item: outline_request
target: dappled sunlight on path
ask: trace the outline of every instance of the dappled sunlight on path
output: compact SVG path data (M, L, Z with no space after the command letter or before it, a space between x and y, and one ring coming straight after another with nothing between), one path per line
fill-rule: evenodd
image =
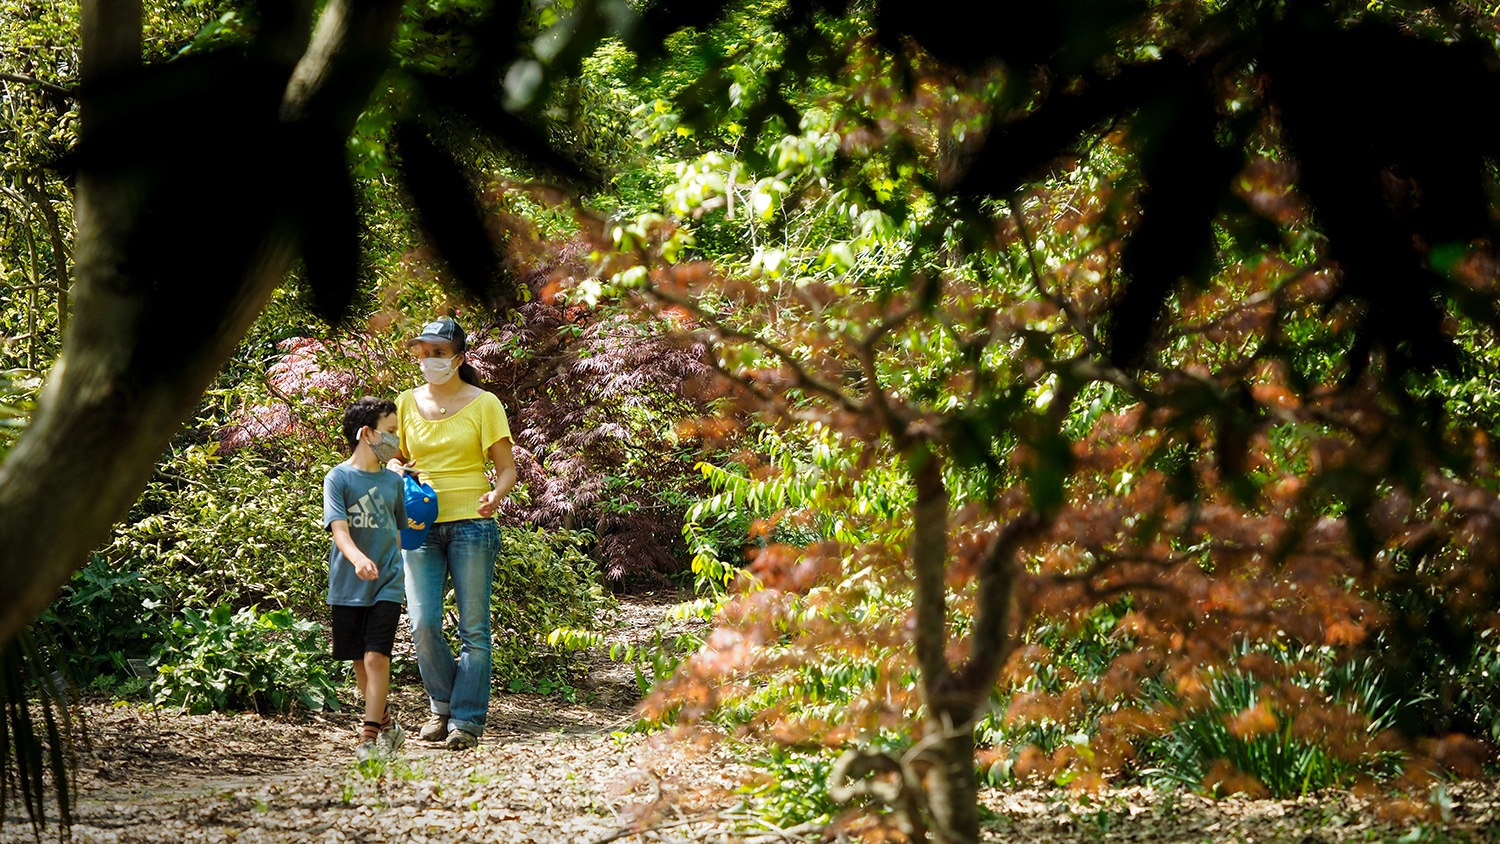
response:
M474 752L454 753L412 739L391 763L356 768L348 718L316 716L304 723L253 716L154 716L132 707L88 707L94 747L81 753L81 792L73 840L87 842L234 841L412 841L579 842L605 837L623 828L651 804L670 802L675 810L698 812L719 808L702 797L716 785L728 785L724 762L695 753L681 754L636 735L613 735L598 713L533 696L498 696L491 720L499 725ZM0 840L31 840L30 828L14 821L6 826ZM532 724L522 722L523 710L531 710Z
M490 717L496 727L474 752L454 753L411 739L395 761L361 770L353 763L353 733L348 716L314 715L303 721L244 715L156 715L132 706L87 705L93 748L81 751L81 798L72 838L80 842L521 842L577 844L606 840L642 841L628 830L650 828L646 841L762 841L760 836L723 837L733 822L741 798L732 792L753 773L717 752L619 732L622 714L529 695L498 695ZM1343 842L1500 841L1500 790L1492 783L1457 783L1447 787L1452 822L1422 829L1379 806L1338 792L1289 801L1208 798L1131 786L1088 797L1041 787L985 790L987 842L1171 842L1286 841L1308 844ZM0 835L3 842L33 841L31 831L16 813ZM418 694L408 687L396 697L405 712L418 711ZM815 836L785 838L796 843L823 840Z

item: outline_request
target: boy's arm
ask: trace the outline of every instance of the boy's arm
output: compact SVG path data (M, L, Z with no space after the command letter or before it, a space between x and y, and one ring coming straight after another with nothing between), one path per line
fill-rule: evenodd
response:
M362 551L358 547L350 535L347 521L343 519L338 519L331 522L329 526L335 543L342 554L355 566L356 574L360 579L373 580L377 578L379 573L378 568L370 558Z

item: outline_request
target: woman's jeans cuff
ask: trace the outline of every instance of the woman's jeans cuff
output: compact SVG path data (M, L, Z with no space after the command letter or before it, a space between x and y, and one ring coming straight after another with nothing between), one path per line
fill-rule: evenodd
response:
M448 725L449 732L460 729L476 737L482 736L484 729L484 724L475 724L471 722L450 718Z

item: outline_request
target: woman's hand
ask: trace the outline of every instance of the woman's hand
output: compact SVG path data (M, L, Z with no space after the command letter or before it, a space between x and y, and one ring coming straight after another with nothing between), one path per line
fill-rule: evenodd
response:
M504 496L497 490L492 490L480 496L479 503L477 510L478 514L481 518L490 518L496 513Z
M410 463L403 463L398 456L388 461L386 465L387 469L402 475L414 473L416 471L414 462Z
M481 518L491 518L498 510L501 502L513 488L517 479L517 472L513 459L511 439L502 438L488 448L488 455L496 468L496 481L494 489L480 497L479 502L478 513Z

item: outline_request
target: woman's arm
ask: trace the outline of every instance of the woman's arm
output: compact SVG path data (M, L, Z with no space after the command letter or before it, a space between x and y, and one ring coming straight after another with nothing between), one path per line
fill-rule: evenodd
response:
M512 444L510 438L502 438L488 448L488 455L496 468L497 481L493 490L481 496L477 512L481 518L491 518L498 509L500 503L513 488L517 480L517 471L513 461Z

